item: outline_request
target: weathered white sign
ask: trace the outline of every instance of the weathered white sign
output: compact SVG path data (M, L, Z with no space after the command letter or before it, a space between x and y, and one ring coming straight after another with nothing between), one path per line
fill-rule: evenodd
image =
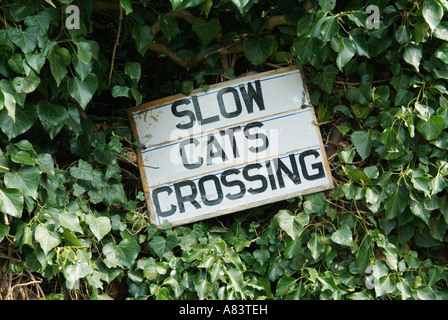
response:
M207 92L196 90L189 96L177 95L150 102L128 110L134 136L143 146L138 155L142 180L152 224L161 225L165 219L175 226L246 209L289 198L334 188L319 129L315 124L315 115L304 86L300 68L285 68L210 86Z

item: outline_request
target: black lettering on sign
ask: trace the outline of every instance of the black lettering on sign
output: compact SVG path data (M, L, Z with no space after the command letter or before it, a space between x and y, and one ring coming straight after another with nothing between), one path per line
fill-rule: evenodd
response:
M256 89L253 88L251 83L249 81L247 84L248 87L247 92L243 84L240 84L239 87L242 96L246 106L246 108L249 114L253 113L253 102L255 101L258 106L260 111L266 110L265 109L265 107L262 93L261 84L260 80L256 80L255 83Z
M240 170L236 169L231 169L224 171L221 175L221 181L224 186L230 188L236 186L240 188L240 190L238 193L234 194L226 193L226 198L230 200L234 200L242 198L245 194L246 192L246 188L243 182L238 180L228 181L228 176L233 175L238 175L240 174Z
M302 173L305 179L310 181L325 177L325 173L324 171L322 162L314 163L310 166L314 169L317 169L318 171L317 173L313 175L309 175L306 165L305 161L305 157L312 156L314 156L315 159L319 157L320 153L315 150L307 150L299 155L299 160L301 168Z
M166 211L162 211L160 207L160 205L159 194L164 192L168 193L168 197L173 191L169 186L163 186L157 188L153 190L152 195L153 201L157 215L161 217L167 217L175 213L176 209L176 206L172 205L171 206L170 210Z
M232 148L234 158L239 158L239 154L238 149L235 138L234 133L241 130L241 127L239 126L235 126L237 127L228 128L225 130L221 130L220 132L221 136L223 136L227 135L229 138Z
M265 162L265 164L267 169L269 180L271 187L272 190L276 190L277 188L275 180L275 176L274 176L270 160L269 160Z
M266 135L262 133L256 133L254 134L249 132L250 129L258 127L259 128L263 127L263 123L259 122L254 122L247 124L244 129L244 135L245 135L247 139L252 140L261 139L261 140L263 144L260 146L254 147L252 146L247 149L253 153L258 153L266 150L269 146L269 141Z
M199 179L198 185L200 192L201 198L203 203L208 206L212 206L217 205L221 203L223 199L223 194L220 182L218 178L214 175L208 175ZM217 198L212 200L208 199L207 191L205 187L205 183L208 181L213 181L214 185L214 188L216 192L209 192L212 194L217 194Z
M283 173L287 173L286 174L290 180L291 179L294 183L296 185L301 183L301 181L298 170L296 161L293 153L288 156L292 167L292 171L286 166L280 158L277 158L273 160L277 177L278 183L280 188L284 188L285 184L283 178Z
M226 161L227 157L219 142L215 138L214 134L209 134L207 138L207 165L212 165L212 159L221 157L222 161Z
M180 111L177 110L177 107L181 105L187 105L191 102L187 99L181 99L174 102L171 107L171 111L174 116L179 117L187 116L190 118L190 122L183 124L179 123L175 126L179 129L189 129L193 127L194 123L196 120L195 115L192 111L188 110L184 110Z
M219 121L219 116L216 115L208 118L204 119L202 115L202 111L201 111L197 96L192 96L192 97L194 108L198 122L199 121L200 126L204 125Z
M198 161L194 163L189 163L187 157L185 150L185 147L190 144L194 144L195 148L199 144L198 140L194 138L190 138L182 141L179 146L179 152L181 156L184 167L189 170L192 170L200 167L203 163L204 162L202 157L198 157Z
M242 107L240 99L238 92L235 88L231 87L220 89L217 95L218 104L220 109L221 114L226 118L231 118L236 117L241 114L242 110ZM226 111L226 107L223 99L223 95L227 93L232 93L235 102L236 110L231 112Z
M251 188L248 189L248 192L252 194L256 194L264 192L267 188L267 182L266 178L262 175L258 174L254 175L249 175L249 171L252 169L259 169L263 166L262 165L258 163L254 163L256 164L250 164L244 167L243 172L243 176L246 180L251 182L254 181L258 181L262 182L260 187L255 189L251 187Z
M186 212L185 211L185 207L184 203L186 202L190 202L196 209L200 209L201 208L200 204L196 201L197 192L197 188L194 182L190 180L183 180L185 181L178 182L174 184L174 188L178 204L178 206L180 213ZM181 188L188 188L189 186L189 189L190 193L185 195L182 194Z

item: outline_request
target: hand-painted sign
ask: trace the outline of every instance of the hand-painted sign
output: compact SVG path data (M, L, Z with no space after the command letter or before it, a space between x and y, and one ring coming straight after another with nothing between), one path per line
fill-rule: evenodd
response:
M333 188L331 174L325 154L319 128L315 123L315 115L302 80L301 70L297 68L285 68L210 86L207 92L196 90L189 96L177 95L150 102L128 110L134 136L143 146L138 155L143 185L152 223L160 226L165 219L175 226L234 212L290 198Z

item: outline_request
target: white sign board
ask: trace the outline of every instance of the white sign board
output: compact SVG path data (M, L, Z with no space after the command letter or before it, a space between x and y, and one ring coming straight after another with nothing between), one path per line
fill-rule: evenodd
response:
M150 102L128 110L134 137L144 146L138 152L141 176L152 224L161 225L166 219L174 226L209 218L311 193L334 188L319 129L315 124L315 115L303 82L301 70L295 67L271 71L210 86L207 92L195 90L189 96L177 95Z

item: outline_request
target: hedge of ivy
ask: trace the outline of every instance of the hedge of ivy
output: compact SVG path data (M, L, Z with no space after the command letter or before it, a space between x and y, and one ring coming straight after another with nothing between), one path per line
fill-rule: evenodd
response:
M448 299L446 231L448 227L448 88L448 1L444 0L305 0L203 0L139 1L1 0L0 5L0 279L0 299ZM326 145L336 187L330 192L314 194L218 218L173 228L169 223L158 229L149 222L134 154L139 146L130 133L125 108L180 92L184 93L252 71L258 72L289 65L302 65ZM380 13L379 21L366 6L370 5Z

